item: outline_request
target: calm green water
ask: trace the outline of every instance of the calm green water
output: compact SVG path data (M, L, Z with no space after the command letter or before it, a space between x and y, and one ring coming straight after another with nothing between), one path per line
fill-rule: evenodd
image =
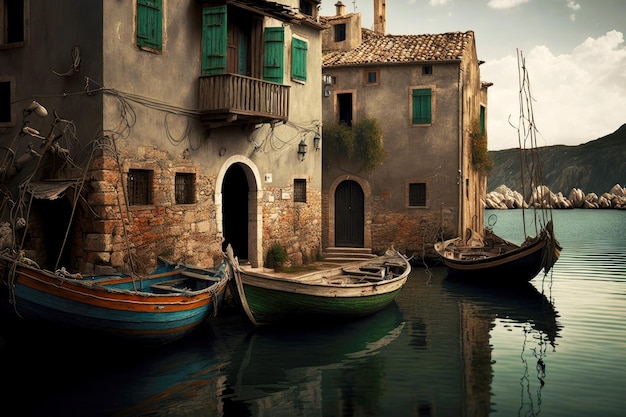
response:
M342 325L326 322L321 329L270 331L253 331L239 315L222 313L209 327L176 344L147 352L134 347L89 340L85 334L71 334L44 326L32 327L18 334L10 328L0 331L4 337L2 379L6 387L0 391L1 406L13 415L72 416L118 415L271 416L622 416L626 407L626 220L625 211L554 211L556 234L564 249L551 275L537 277L525 291L514 292L479 289L448 282L443 268L416 268L394 305L370 318ZM497 214L496 233L520 242L519 211L488 211L486 217Z

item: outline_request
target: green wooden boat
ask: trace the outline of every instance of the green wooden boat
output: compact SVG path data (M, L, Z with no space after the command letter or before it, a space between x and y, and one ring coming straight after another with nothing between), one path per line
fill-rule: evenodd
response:
M269 269L240 266L229 247L226 256L234 271L234 278L231 287L250 321L255 325L277 324L296 321L322 324L330 320L346 320L365 316L378 312L393 302L406 282L411 269L408 259L394 249L387 250L385 254L362 262L346 264L342 266L298 275L279 273Z

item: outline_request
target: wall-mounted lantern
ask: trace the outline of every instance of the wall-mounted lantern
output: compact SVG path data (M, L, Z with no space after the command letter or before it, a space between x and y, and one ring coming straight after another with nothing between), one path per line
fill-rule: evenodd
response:
M307 144L306 144L304 139L302 139L298 146L298 156L300 161L303 161L305 157L305 155L307 151Z
M320 150L321 141L321 137L319 133L316 132L313 140L315 150L318 151Z

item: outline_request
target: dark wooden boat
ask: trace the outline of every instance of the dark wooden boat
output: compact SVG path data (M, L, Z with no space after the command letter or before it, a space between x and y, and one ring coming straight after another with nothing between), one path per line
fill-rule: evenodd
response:
M256 325L275 324L298 321L321 322L328 320L346 320L365 316L378 312L392 303L406 282L411 269L408 259L393 249L388 250L385 254L370 260L298 275L278 273L270 269L241 267L229 248L226 254L232 267L234 288L242 307L250 321Z
M538 236L526 239L520 246L498 236L489 229L485 229L485 236L479 239L475 237L467 241L457 238L435 243L434 248L446 267L450 278L462 279L472 282L478 282L511 285L528 282L538 275L542 269L547 273L559 257L561 248L554 236L551 220Z
M21 317L27 319L52 322L61 325L107 333L117 337L148 344L164 344L180 339L198 327L217 312L226 290L230 272L225 262L215 269L202 269L163 261L152 273L139 277L123 275L85 276L78 274L69 274L62 270L54 272L39 268L34 262L24 258L18 259L5 253L0 253L0 275L7 294L9 310Z

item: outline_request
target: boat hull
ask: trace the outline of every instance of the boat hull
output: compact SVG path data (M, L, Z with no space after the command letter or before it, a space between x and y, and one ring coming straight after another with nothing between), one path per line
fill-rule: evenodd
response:
M299 285L292 283L285 289L272 288L271 282L267 282L267 278L255 277L242 273L243 286L249 307L256 320L263 323L279 322L291 320L295 317L310 319L318 319L322 317L337 319L348 319L366 316L381 310L393 302L407 278L375 288L365 288L352 292L346 291L342 296L341 291L328 292L321 288L307 288L306 284Z
M117 276L94 279L70 279L20 263L14 264L4 258L0 264L2 276L6 277L11 267L15 272L10 293L11 303L10 308L19 316L27 319L52 322L60 325L102 332L121 338L148 344L164 344L182 338L215 314L224 296L227 285L226 279L222 279L203 290L176 293L164 291L160 293L152 292L151 287L180 277L185 268L176 268L163 272L152 274L133 283L132 278Z
M296 321L300 322L324 324L331 320L347 320L371 315L383 309L393 302L407 281L411 268L409 262L404 258L392 258L391 264L394 272L384 276L368 275L359 279L349 274L358 274L361 269L373 265L383 265L383 269L390 266L383 261L358 264L291 277L236 266L237 271L234 275L235 290L238 294L243 308L252 323L257 325L266 324L275 324Z
M527 283L538 275L545 268L549 269L558 257L559 246L554 247L554 241L548 236L542 236L527 244L508 251L500 255L482 257L478 256L474 259L455 259L447 255L447 249L444 244L435 248L447 269L448 277L452 279L457 279L472 282L506 285L514 285L522 283ZM552 258L554 261L547 261Z

